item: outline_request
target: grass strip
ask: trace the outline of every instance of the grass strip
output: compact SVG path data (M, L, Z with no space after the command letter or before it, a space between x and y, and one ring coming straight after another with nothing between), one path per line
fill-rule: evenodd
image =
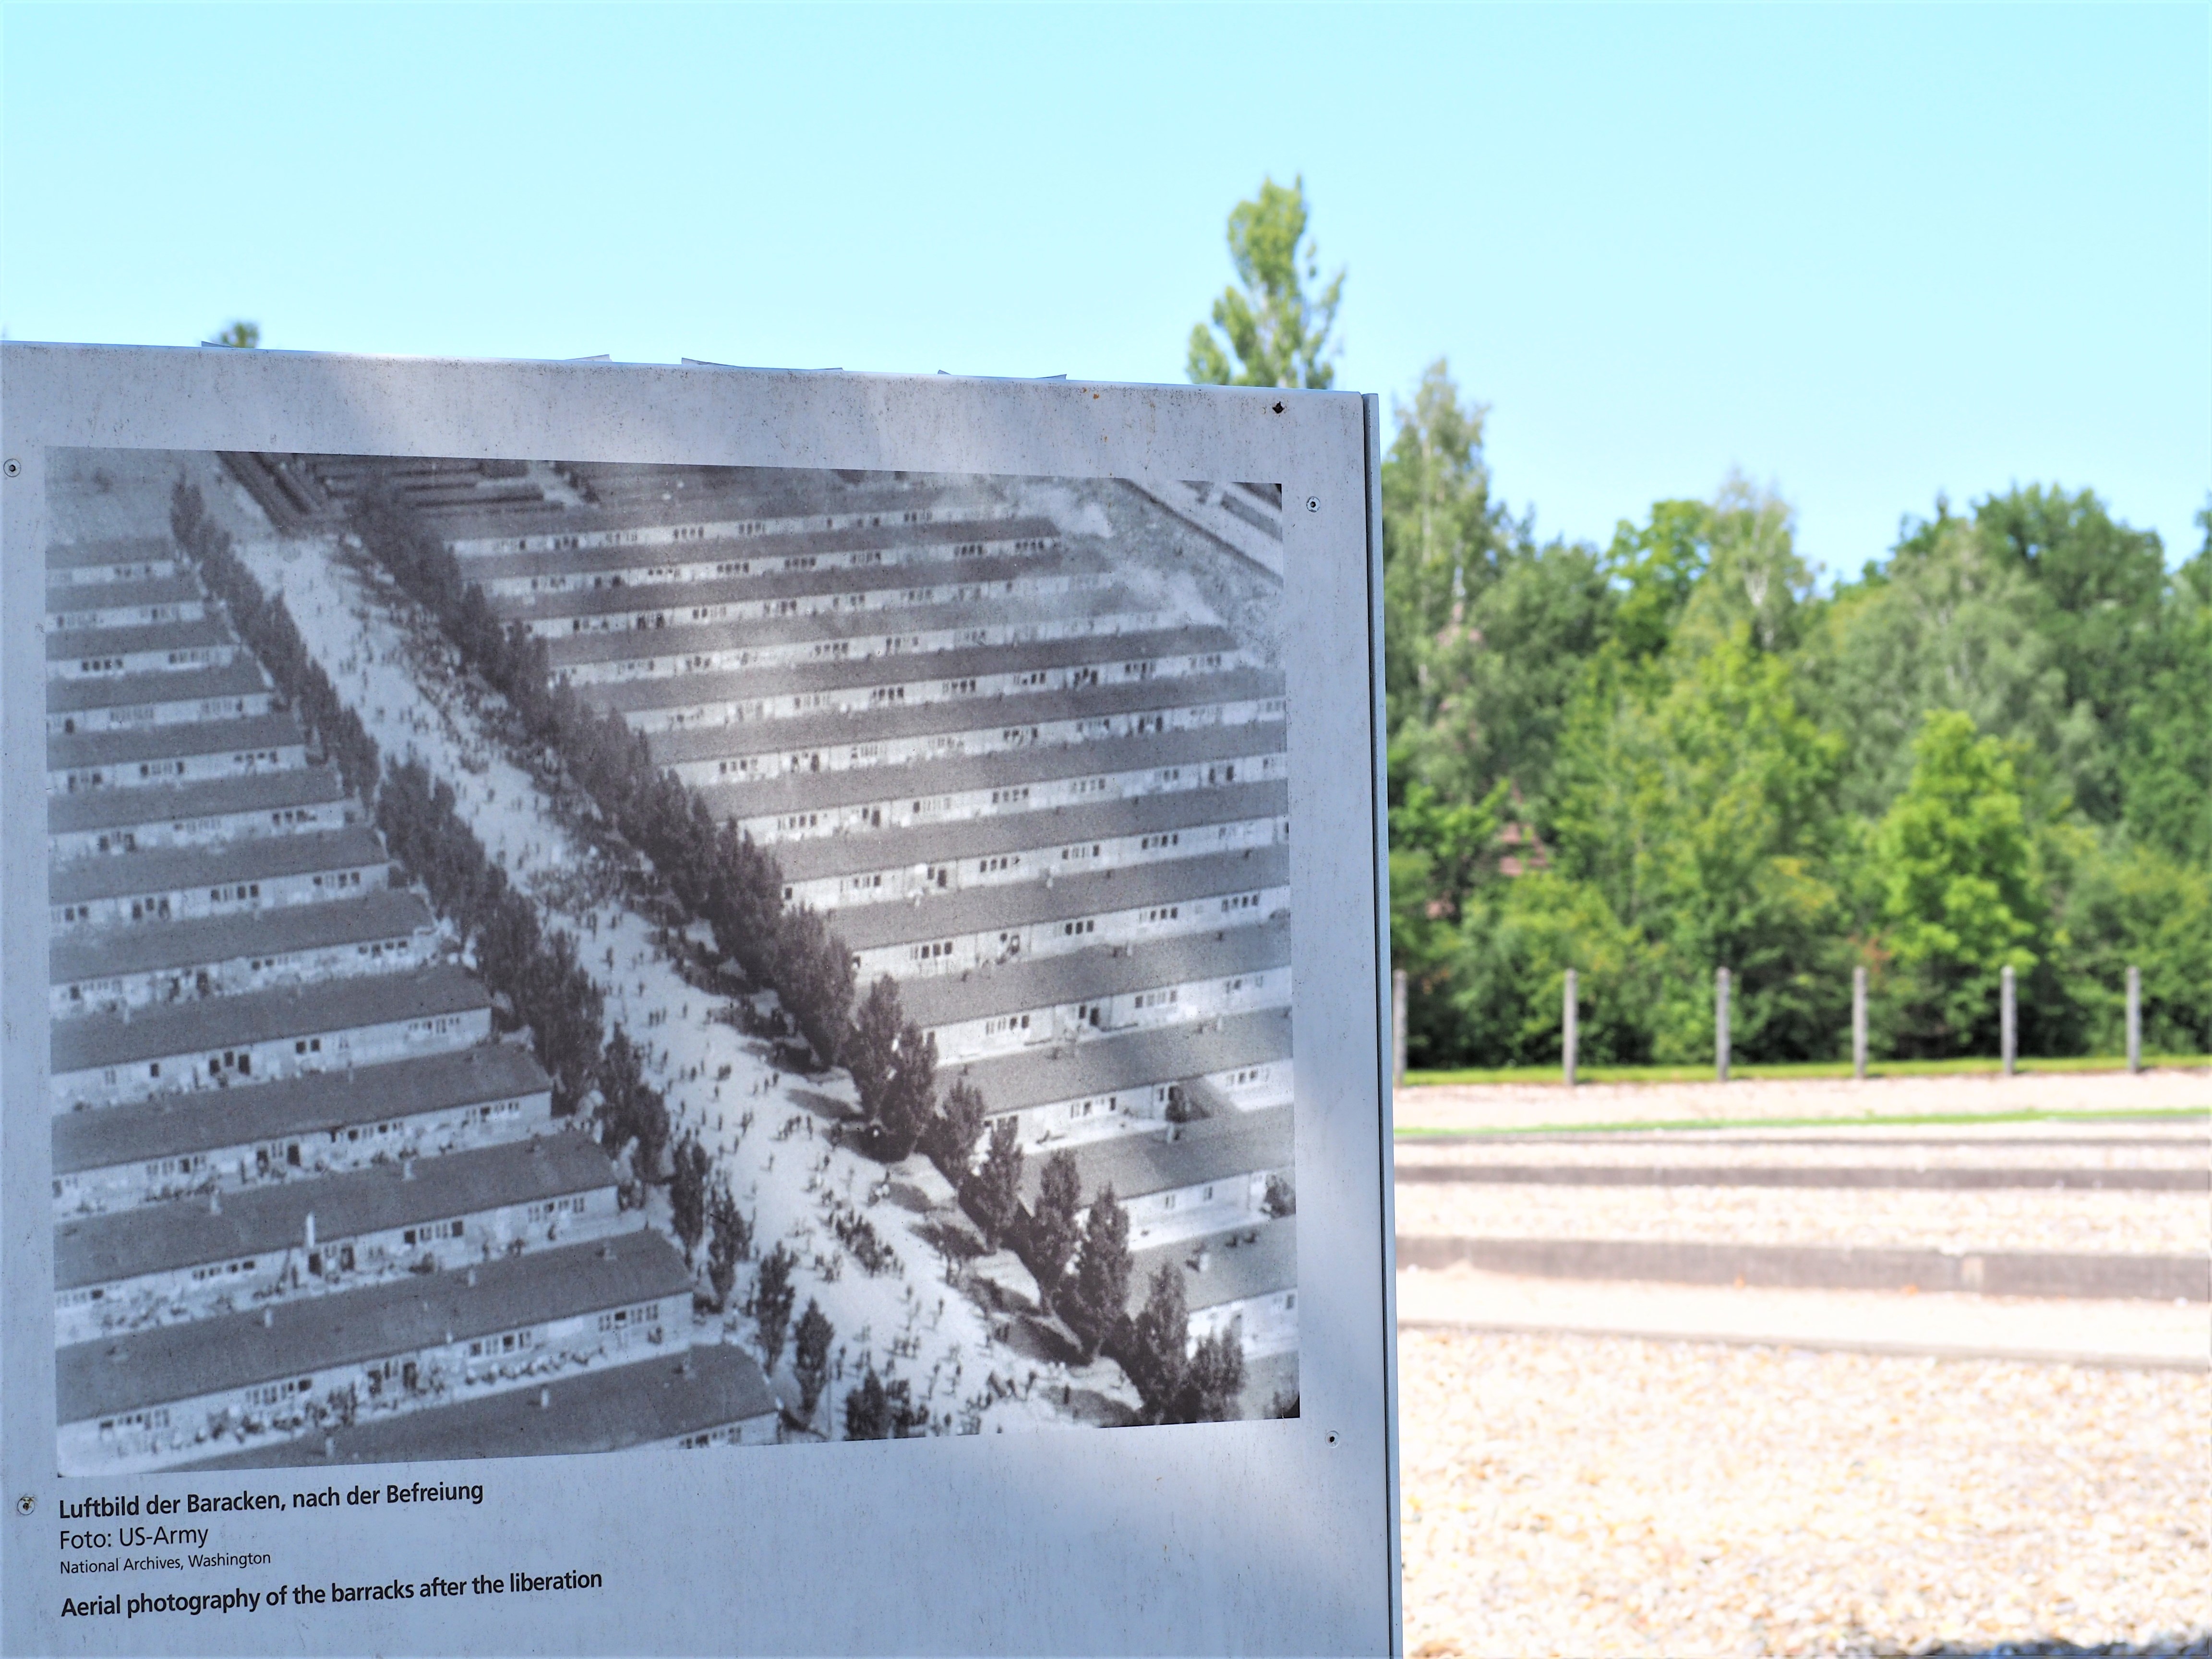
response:
M1682 1120L1625 1120L1604 1122L1513 1126L1492 1128L1437 1128L1412 1126L1397 1126L1393 1132L1398 1139L1472 1139L1543 1134L1676 1132L1806 1127L1868 1127L2142 1120L2182 1120L2212 1116L2212 1103L2202 1107L2116 1109L2106 1110L2026 1110L1984 1113L1941 1113Z
M1565 1087L1559 1065L1407 1072L1406 1086L1508 1085L1549 1085ZM1578 1079L1582 1083L1714 1081L1714 1069L1710 1065L1579 1066ZM1946 1060L1872 1062L1868 1070L1869 1079L2000 1074L2001 1061L1989 1057ZM1733 1064L1731 1078L1756 1080L1848 1079L1853 1074L1850 1061ZM2021 1058L2015 1066L2020 1073L2125 1073L2124 1059L2109 1056ZM2212 1054L2145 1056L2144 1071L2212 1069Z

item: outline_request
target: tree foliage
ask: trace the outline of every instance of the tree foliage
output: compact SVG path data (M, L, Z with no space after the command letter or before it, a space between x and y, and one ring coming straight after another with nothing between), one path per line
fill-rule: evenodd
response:
M903 1378L887 1382L871 1364L860 1383L846 1395L846 1437L849 1440L877 1440L914 1437L927 1427L927 1410L912 1401L910 1382Z
M1079 1241L1081 1200L1079 1176L1073 1153L1062 1148L1048 1157L1040 1173L1039 1191L1028 1217L1025 1257L1038 1285L1043 1306L1048 1312L1054 1307L1062 1280Z
M708 1198L708 1218L710 1229L707 1268L718 1312L726 1308L736 1281L738 1265L751 1255L752 1224L738 1208L726 1175L717 1177Z
M835 1328L815 1299L811 1297L794 1333L794 1374L800 1388L801 1420L811 1424L817 1401L830 1377L831 1345L835 1339Z
M1851 969L1870 970L1875 1053L1974 1054L1993 1048L2000 970L2019 975L2024 1053L2114 1049L2126 966L2143 969L2148 1041L2164 1053L2212 1048L2212 991L2194 924L2212 856L2212 507L2201 515L2207 546L2170 571L2156 537L2123 525L2093 492L2027 485L1905 523L1893 549L1824 592L1797 554L1787 503L1732 476L1709 500L1662 500L1599 550L1537 537L1498 502L1482 452L1483 410L1463 398L1439 362L1401 404L1382 474L1393 961L1413 981L1409 1045L1416 1066L1556 1061L1565 970L1577 970L1581 1055L1587 1062L1699 1061L1712 1053L1712 970L1733 970L1733 1049L1742 1060L1826 1060L1847 1053Z
M1079 1340L1083 1364L1089 1364L1113 1334L1125 1316L1132 1267L1128 1243L1128 1217L1110 1182L1094 1195L1086 1214L1073 1284L1061 1300L1061 1312Z
M1334 343L1331 339L1346 274L1340 270L1323 284L1318 255L1308 233L1308 211L1301 176L1287 188L1265 178L1255 198L1239 203L1228 217L1227 241L1237 281L1213 302L1211 326L1195 325L1188 343L1187 373L1194 383L1327 389L1334 383Z
M968 1181L964 1196L968 1209L981 1229L987 1249L997 1250L1005 1241L1018 1214L1024 1155L1019 1143L1018 1128L1012 1118L1002 1118L992 1126L983 1163Z
M1116 1357L1140 1397L1146 1420L1155 1423L1189 1423L1230 1420L1238 1416L1238 1399L1246 1382L1240 1322L1193 1342L1182 1266L1171 1261L1160 1266L1151 1281L1145 1306L1121 1329Z
M762 1261L757 1273L752 1306L765 1369L772 1372L781 1357L788 1332L795 1296L791 1277L797 1261L781 1242Z
M708 1231L712 1161L696 1138L687 1133L675 1149L669 1188L672 1227L684 1248L689 1266Z

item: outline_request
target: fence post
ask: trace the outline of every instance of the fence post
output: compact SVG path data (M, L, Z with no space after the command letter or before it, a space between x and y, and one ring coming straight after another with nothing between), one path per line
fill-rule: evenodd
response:
M1851 1026L1854 1079L1863 1080L1867 1074L1868 1054L1868 973L1864 965L1855 967L1853 973Z
M2008 964L2002 968L2001 975L2000 1038L2002 1075L2008 1078L2014 1076L2016 1058L2016 1008L2014 969Z
M1716 1014L1716 1066L1717 1080L1725 1083L1729 1078L1730 1048L1730 971L1726 966L1716 969L1715 1007Z
M2141 1048L2142 1020L2140 969L2134 964L2126 969L2125 985L2125 1042L2127 1070L2131 1075L2142 1070Z
M1408 1008L1408 975L1405 969L1394 970L1392 977L1393 1091L1402 1090L1407 1064Z
M1576 1085L1577 1065L1577 975L1576 970L1571 968L1565 971L1563 1005L1563 1066L1565 1084L1571 1088Z

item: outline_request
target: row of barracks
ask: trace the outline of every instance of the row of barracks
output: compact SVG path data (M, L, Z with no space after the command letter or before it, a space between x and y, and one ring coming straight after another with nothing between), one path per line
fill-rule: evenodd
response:
M442 539L500 617L545 641L551 675L651 738L654 755L779 858L789 900L830 912L864 985L887 973L938 1045L945 1084L963 1074L1019 1129L1033 1171L1062 1146L1077 1156L1087 1199L1109 1183L1131 1208L1133 1248L1184 1264L1195 1335L1238 1320L1254 1356L1296 1349L1285 701L1282 673L1253 642L1175 600L1173 586L1133 574L1113 539L1075 533L983 480L670 467L261 455L228 459L279 524L341 528L346 504L374 484L398 495ZM1141 538L1167 526L1188 555L1281 574L1279 492L1241 484L1161 499L1116 484L1115 515Z
M1129 1210L1138 1297L1159 1264L1182 1262L1195 1338L1236 1324L1253 1358L1297 1348L1285 680L1260 643L1189 611L1104 536L1068 533L1013 501L939 481L872 479L806 505L802 478L755 475L750 501L714 472L567 466L587 506L426 502L423 509L500 616L546 639L552 674L650 738L654 756L778 856L788 899L826 911L852 951L860 985L894 978L907 1012L937 1041L943 1085L964 1076L1021 1134L1032 1189L1047 1154L1071 1151L1086 1201L1109 1185ZM1188 526L1137 490L1113 484L1127 536ZM1279 539L1279 501L1238 487L1244 515ZM1214 537L1183 534L1185 556L1237 562L1247 556ZM334 494L359 484L317 465Z
M589 1139L552 1119L550 1085L519 1033L495 1034L491 999L453 955L430 911L173 543L153 539L56 546L48 562L49 986L58 1453L65 1472L87 1474L214 1464L342 1462L754 1443L775 1438L780 1411L757 1365L736 1347L693 1343L690 1277L670 1242L620 1205L617 1170Z

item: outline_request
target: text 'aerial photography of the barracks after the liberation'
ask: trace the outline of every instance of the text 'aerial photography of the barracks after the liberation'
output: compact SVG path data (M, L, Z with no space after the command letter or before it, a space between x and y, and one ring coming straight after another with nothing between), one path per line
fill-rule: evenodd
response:
M353 456L67 450L48 454L46 627L57 1454L65 1474L779 1443L1295 1415L1298 1399L1281 511L1279 486Z

